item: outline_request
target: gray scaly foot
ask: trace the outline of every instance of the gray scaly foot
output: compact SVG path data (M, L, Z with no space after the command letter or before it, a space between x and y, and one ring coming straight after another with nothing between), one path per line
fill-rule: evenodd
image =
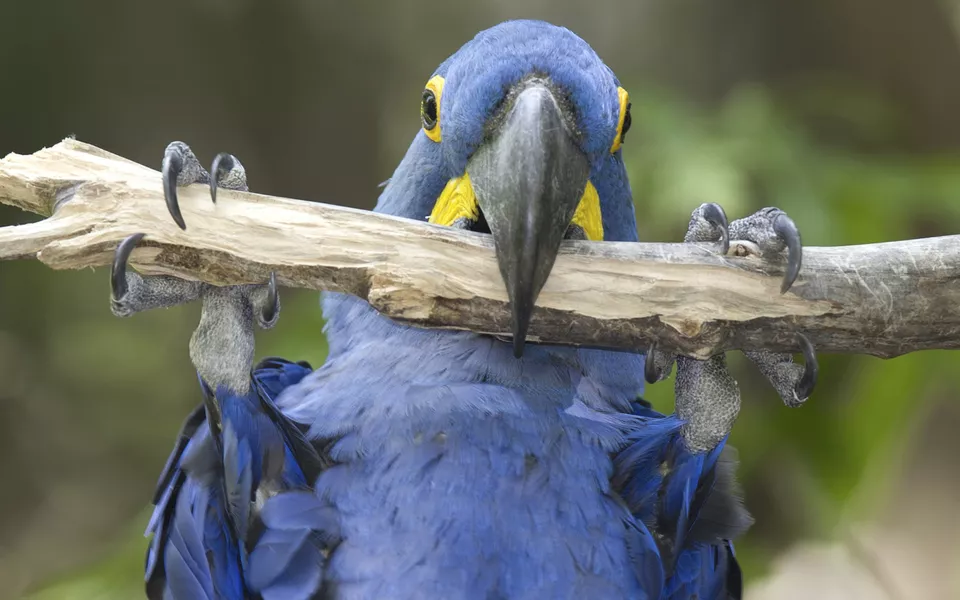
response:
M117 248L111 272L111 311L122 318L145 310L173 306L202 299L202 310L200 322L190 341L190 356L201 378L213 391L222 386L242 395L249 390L254 357L254 321L263 329L272 328L278 319L280 307L275 275L271 274L269 283L237 286L218 286L166 276L142 276L126 268L130 254L143 239L145 234L137 233L125 238ZM206 182L210 186L211 200L215 202L218 188L247 191L245 170L237 158L227 153L218 154L209 173L204 169L190 148L182 142L173 142L167 146L162 163L162 179L166 203L172 218L183 229L187 229L178 204L177 187Z
M685 421L683 431L684 439L692 451L710 451L730 432L739 412L740 394L738 385L727 369L725 355L721 354L702 361L682 356L667 355L651 347L646 354L645 379L652 384L669 376L673 363L678 363L675 390L677 415ZM785 273L780 293L788 291L798 275L802 259L802 247L798 230L792 220L781 209L765 208L752 215L729 224L722 208L713 202L700 205L693 213L684 242L719 242L721 255L730 252L730 239L738 240L733 252L739 255L754 253L767 260L773 260L787 252ZM799 406L808 398L816 384L818 367L813 347L804 335L797 335L806 362L802 366L794 363L792 354L752 351L744 353L772 384L787 406Z
M780 293L786 293L794 283L799 273L802 260L802 245L799 232L793 221L782 210L768 206L747 217L730 223L730 239L741 240L731 251L734 255L742 256L753 254L765 260L775 260L787 251L787 265ZM798 333L797 338L806 363L802 366L795 363L791 354L760 351L748 351L744 353L771 383L788 407L798 407L806 401L814 389L818 373L818 364L813 346L806 337Z

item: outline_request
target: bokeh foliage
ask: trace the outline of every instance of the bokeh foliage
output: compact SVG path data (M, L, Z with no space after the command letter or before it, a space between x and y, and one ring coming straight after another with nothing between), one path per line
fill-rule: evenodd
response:
M956 233L960 228L960 156L901 154L886 142L898 133L898 114L872 94L821 81L786 97L761 86L740 86L715 107L697 106L665 90L633 84L634 125L624 149L636 202L641 240L674 241L681 239L691 210L701 202L718 201L732 220L771 204L785 209L799 225L805 245L847 245ZM955 353L923 352L888 360L859 356L821 355L821 384L807 405L799 409L784 408L773 390L737 352L728 355L742 387L744 407L731 439L739 451L747 504L758 522L737 547L748 582L765 572L773 555L799 539L837 536L853 521L867 519L881 507L897 477L904 448L916 431L915 426L935 403L955 402L954 391L960 388L960 371ZM188 332L196 315L189 314L171 331L170 321L153 315L139 315L136 321L96 318L96 332L72 330L68 299L53 300L44 312L58 324L42 351L52 355L53 367L76 373L79 385L105 385L117 377L150 380L187 400L148 410L139 405L125 417L133 440L142 435L172 438L179 415L158 416L153 411L184 409L196 400L189 365L184 362ZM82 598L115 599L140 596L144 541L140 535L149 513L142 512L105 557L32 597L36 600ZM322 321L315 293L286 291L278 329L258 334L258 354L310 360L316 366L323 361ZM44 280L54 298L89 292L94 285L106 304L106 273L70 275L30 270L30 276ZM672 408L672 378L649 389L646 396L664 411ZM70 337L96 335L101 344L86 357L69 355ZM151 340L166 349L147 366L135 360L135 352ZM142 470L158 463L155 456L139 456L131 442L131 463Z

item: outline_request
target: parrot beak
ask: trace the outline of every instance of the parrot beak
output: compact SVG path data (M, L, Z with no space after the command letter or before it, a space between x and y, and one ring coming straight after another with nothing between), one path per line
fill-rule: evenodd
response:
M509 94L505 107L491 121L486 142L480 146L468 162L467 168L479 206L493 236L500 272L507 289L513 320L514 355L518 358L522 356L527 331L535 302L549 274L585 189L589 174L589 162L575 140L573 115L542 80L523 82Z

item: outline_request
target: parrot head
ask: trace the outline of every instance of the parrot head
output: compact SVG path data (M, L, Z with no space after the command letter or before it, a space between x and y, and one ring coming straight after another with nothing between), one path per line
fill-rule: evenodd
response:
M511 304L515 355L521 355L534 304L549 275L563 239L636 240L636 220L620 152L631 123L629 95L591 47L571 31L539 21L508 21L478 34L436 69L426 82L420 102L420 131L381 197L377 210L421 220L427 214L430 223L492 234L499 268Z

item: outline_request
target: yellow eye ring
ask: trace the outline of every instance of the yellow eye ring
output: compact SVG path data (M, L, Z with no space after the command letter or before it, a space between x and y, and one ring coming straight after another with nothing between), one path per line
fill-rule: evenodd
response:
M440 111L442 93L444 82L443 76L436 75L428 81L422 95L421 102L421 121L424 132L433 142L441 142Z
M620 150L625 139L625 137L632 124L631 109L631 104L629 100L629 95L624 88L618 86L619 114L616 136L610 151L611 153L615 153Z

